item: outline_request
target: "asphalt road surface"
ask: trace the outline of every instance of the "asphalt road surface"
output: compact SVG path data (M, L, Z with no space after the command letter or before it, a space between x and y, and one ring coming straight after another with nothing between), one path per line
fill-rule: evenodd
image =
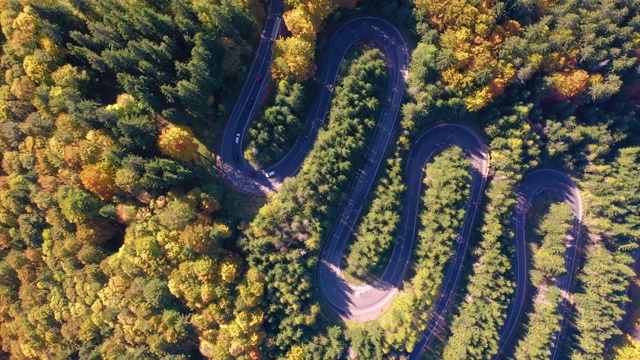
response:
M403 280L410 261L417 225L424 171L427 162L444 149L454 145L462 148L472 161L472 177L471 196L468 206L464 227L459 240L451 269L446 276L440 302L434 313L443 311L459 281L464 256L473 224L481 199L489 164L488 155L481 140L469 129L460 125L449 124L436 126L422 134L414 144L408 156L405 177L407 188L404 197L398 236L388 265L381 277L373 284L355 285L345 281L340 268L344 250L353 230L364 199L354 199L351 194L326 241L321 254L317 272L321 292L325 299L343 318L353 321L361 322L377 318L391 303ZM375 177L365 172L356 177L353 187L357 188L364 178L371 179Z
M263 173L256 172L244 159L242 152L242 141L255 109L259 107L261 98L263 100L269 81L269 69L272 58L272 46L282 26L281 16L283 9L283 1L272 1L268 13L264 28L261 34L261 39L246 80L224 131L219 147L218 165L227 181L240 192L257 195L266 193L275 189ZM236 141L237 134L241 135Z
M505 350L509 349L520 328L524 307L528 297L527 291L528 287L528 269L526 249L526 231L525 222L528 210L535 198L546 192L552 192L563 201L571 206L574 217L573 226L566 240L565 265L568 272L557 280L557 285L563 295L563 299L558 308L558 312L562 317L560 325L563 330L566 322L565 315L568 303L569 288L572 282L573 272L575 265L579 236L580 226L582 219L582 205L580 192L576 184L566 175L556 170L546 169L541 169L528 174L520 184L518 194L518 202L513 221L513 227L515 235L514 240L516 249L514 270L516 278L516 289L515 300L510 307L507 320L501 331L498 358L508 355ZM561 332L556 335L551 359L556 359L559 355Z
M406 273L410 260L416 230L422 182L427 162L447 147L460 146L472 161L472 181L464 227L459 236L453 256L447 267L442 288L426 330L410 358L417 358L444 324L447 309L459 284L469 239L481 202L489 166L488 154L481 140L468 128L461 125L439 125L428 130L415 141L408 156L405 173L407 188L404 198L400 230L388 265L381 278L372 284L354 285L344 280L340 266L344 251L374 180L395 129L404 92L409 60L409 53L404 38L394 25L381 18L369 16L357 17L342 24L331 36L323 54L317 79L317 92L301 135L289 153L279 162L267 168L255 170L243 159L242 141L254 111L264 97L269 77L272 45L282 25L283 1L272 1L259 46L247 79L225 129L220 145L218 163L226 181L238 191L247 194L260 195L279 189L284 178L294 176L299 170L314 142L327 114L334 84L342 60L349 49L354 45L366 43L376 46L384 53L389 75L388 95L382 101L383 107L370 149L367 153L364 167L357 172L337 220L324 243L317 269L318 281L323 298L344 319L361 322L377 318L391 303ZM545 190L555 191L574 207L575 226L568 242L567 261L568 275L559 280L560 288L568 294L576 252L579 226L582 212L579 193L574 183L565 174L552 170L539 170L528 175L520 187L519 202L514 220L516 253L515 261L516 295L501 333L499 358L507 348L518 331L526 299L527 273L524 232L524 220L531 201ZM564 316L567 304L566 298L559 307L559 312ZM275 176L267 178L265 174L275 170ZM554 359L558 346L554 346Z

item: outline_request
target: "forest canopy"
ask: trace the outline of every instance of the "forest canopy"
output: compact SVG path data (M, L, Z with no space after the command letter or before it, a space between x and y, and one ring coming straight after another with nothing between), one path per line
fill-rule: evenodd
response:
M271 2L252 0L0 0L0 357L16 358L317 359L347 358L381 359L413 351L430 315L463 216L468 187L468 161L460 149L450 148L437 157L426 177L413 262L395 304L379 320L346 326L323 303L314 276L319 252L372 138L391 69L374 43L354 48L333 88L331 110L301 170L272 195L260 200L236 193L222 180L216 161L220 134L250 67ZM345 272L361 281L371 281L383 268L395 236L404 190L404 158L419 133L443 121L467 124L483 137L491 156L491 169L460 286L427 357L450 359L493 358L515 288L511 223L520 179L540 166L562 170L578 183L585 204L574 281L568 295L556 288L557 278L565 273L563 255L569 208L555 203L532 215L529 274L533 291L511 352L518 360L548 356L558 327L558 305L565 296L571 304L559 356L573 359L640 358L640 322L636 303L630 308L627 290L640 234L640 59L640 0L521 0L487 1L285 0L281 36L274 42L265 111L253 119L245 156L258 168L279 161L297 138L317 81L314 75L327 38L338 24L357 14L379 15L395 23L413 46L398 129L365 208L345 260Z
M243 257L226 244L235 231L226 210L222 185L213 168L210 152L195 134L225 120L222 99L232 95L231 89L244 78L243 66L252 56L255 33L259 28L263 10L256 2L225 1L216 5L187 1L25 1L1 1L2 51L0 89L0 258L0 335L2 352L17 358L191 358L195 353L214 358L259 357L264 332L261 328L262 275L245 267Z

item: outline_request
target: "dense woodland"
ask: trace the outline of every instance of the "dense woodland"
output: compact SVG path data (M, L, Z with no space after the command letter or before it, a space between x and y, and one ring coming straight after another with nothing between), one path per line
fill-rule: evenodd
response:
M399 213L402 196L405 186L402 182L402 150L398 149L394 157L387 161L384 176L380 179L375 190L373 199L367 208L363 211L364 215L347 250L343 266L344 274L350 281L370 283L376 279L386 267L398 227L400 218Z
M216 142L253 56L268 4L255 0L202 1L198 0L0 0L0 335L0 355L15 358L99 358L342 359L351 352L366 360L398 356L413 348L426 322L465 209L468 163L459 149L446 150L428 168L413 267L392 308L377 321L347 327L323 304L316 289L314 271L320 248L373 132L386 86L385 56L373 48L360 49L344 64L326 123L299 174L286 182L253 217L237 210L238 204L249 209L254 200L229 193L215 166ZM477 359L494 356L513 292L511 225L518 183L527 172L539 167L561 168L580 184L585 208L569 324L561 350L564 359L640 358L640 315L634 310L623 336L618 328L640 231L640 129L637 124L640 90L640 0L527 0L481 1L286 0L283 35L274 46L271 95L263 114L254 120L245 156L258 167L282 158L299 131L324 40L334 25L357 12L377 13L397 23L413 45L406 95L395 142L360 221L344 265L352 278L368 281L383 268L395 233L404 189L404 158L415 136L437 121L465 122L482 134L491 153L491 170L462 285L428 358ZM538 205L530 219L532 296L512 353L518 359L544 359L556 334L560 295L554 280L563 273L562 240L571 217L563 204Z
M274 105L267 108L258 119L252 122L248 133L248 144L244 154L245 158L254 168L259 169L271 165L281 159L290 149L297 139L302 129L303 122L306 118L302 114L306 104L303 86L299 83L290 84L287 80L281 80L278 84L275 94Z
M531 225L528 236L532 262L530 273L532 284L537 288L533 300L533 308L527 315L526 331L523 337L519 342L516 352L516 359L535 359L550 356L553 343L556 338L556 332L560 330L559 321L561 317L556 310L562 299L562 293L555 283L558 277L566 273L565 261L564 256L566 235L572 228L573 217L570 206L562 202L552 203L546 203L537 209L535 203L528 220ZM544 196L537 201L546 200ZM547 199L552 197L547 195Z
M260 272L246 268L244 259L229 242L234 233L234 225L225 214L222 184L211 168L214 164L205 145L192 134L224 120L223 98L243 79L243 65L251 59L254 34L260 29L262 9L257 3L228 1L217 5L187 1L26 1L1 1L2 46L0 92L0 256L0 338L2 351L16 358L188 358L198 354L213 358L235 358L245 353L259 358L265 331L261 329L263 284Z
M321 308L314 284L313 274L324 231L330 227L340 205L340 195L345 193L355 172L361 165L366 147L366 140L371 137L380 107L379 98L385 90L386 70L381 52L376 49L367 51L354 59L340 84L337 84L327 127L321 130L313 149L309 154L297 176L287 180L274 198L260 210L250 227L245 247L249 255L249 264L265 274L267 290L266 327L270 347L291 354L308 352L300 343L311 340L310 346L322 339L311 338Z
M461 230L466 212L466 206L470 189L469 185L471 177L468 171L471 164L460 148L454 147L445 150L428 164L425 172L423 205L424 209L420 215L420 225L417 236L414 271L411 281L406 283L402 292L385 315L379 320L385 332L385 345L390 348L411 352L432 315L431 311L438 297L440 287L443 282L445 266L453 254L451 250L458 239L458 232Z

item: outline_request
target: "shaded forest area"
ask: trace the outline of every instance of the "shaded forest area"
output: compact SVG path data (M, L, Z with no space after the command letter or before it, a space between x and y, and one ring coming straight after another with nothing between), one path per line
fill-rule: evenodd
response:
M471 176L469 172L471 162L459 147L452 147L443 151L427 165L424 182L425 189L422 201L423 209L419 216L420 224L416 237L415 253L412 278L404 284L403 290L393 303L387 313L379 319L385 334L385 346L389 349L395 349L408 352L412 351L422 332L426 329L428 320L433 316L432 310L440 293L441 286L444 281L446 263L453 255L452 249L459 239L458 235L462 228L470 193Z
M243 82L260 30L265 4L256 1L124 0L0 0L0 71L0 354L21 358L182 358L249 359L263 358L318 359L344 358L349 350L365 359L380 359L412 349L425 322L431 298L416 297L417 292L435 294L441 273L424 270L445 268L454 226L445 226L448 236L439 244L422 241L444 224L457 223L465 189L443 193L453 200L449 212L430 211L442 205L436 189L453 181L446 176L465 171L465 163L454 149L436 160L446 170L429 176L413 273L386 319L348 328L324 308L315 290L313 272L325 230L330 227L351 174L356 171L374 127L385 77L384 57L371 50L352 62L336 90L329 121L299 174L288 181L252 221L230 216L229 196L215 171L210 149L195 134L209 134L226 119L225 102ZM355 277L384 264L384 251L369 254L363 243L372 232L382 248L390 243L399 206L390 199L403 192L401 159L417 134L438 121L463 121L482 131L491 152L492 169L465 280L447 324L429 356L450 359L486 359L497 352L498 334L514 291L510 229L517 184L527 172L541 166L565 170L580 184L586 209L569 327L562 354L567 359L640 358L640 341L629 335L616 340L634 250L640 237L640 132L637 121L640 102L640 0L532 0L478 1L288 0L283 18L288 31L275 43L272 74L278 83L274 102L264 117L279 131L265 135L265 126L257 123L252 137L261 157L256 162L274 162L285 152L304 116L299 105L312 83L324 22L335 23L357 12L377 13L396 21L415 44L396 148L373 196L348 262ZM552 207L552 216L540 224L541 241L534 246L532 277L538 292L514 350L518 359L538 358L546 353L557 319L554 304L561 300L552 279L560 273L558 239L563 230L563 208ZM425 316L403 324L399 316L419 311Z

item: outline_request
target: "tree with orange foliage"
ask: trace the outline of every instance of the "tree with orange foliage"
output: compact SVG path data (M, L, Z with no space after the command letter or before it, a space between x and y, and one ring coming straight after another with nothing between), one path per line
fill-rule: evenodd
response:
M118 188L115 183L115 177L116 167L105 162L101 162L99 163L85 166L80 173L80 178L82 183L85 188L98 196L102 200L108 199L116 193Z

